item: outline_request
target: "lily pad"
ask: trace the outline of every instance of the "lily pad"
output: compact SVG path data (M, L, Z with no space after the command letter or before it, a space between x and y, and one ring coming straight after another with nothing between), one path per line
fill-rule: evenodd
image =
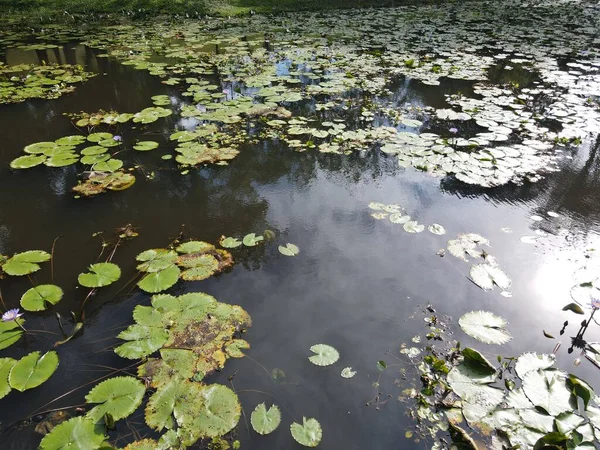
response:
M0 322L0 350L4 349L10 346L15 343L22 337L23 331L19 325L23 325L25 321L19 318L15 320L7 322Z
M40 446L40 450L61 450L65 449L82 450L92 450L99 449L103 442L108 438L104 434L104 427L96 426L93 421L83 416L72 418L54 427L41 441Z
M246 246L255 246L261 242L264 238L262 235L256 236L255 233L250 233L243 237L243 244Z
M177 258L177 253L171 249L149 249L137 255L136 260L143 263L137 266L137 270L144 272L157 272L167 268L173 265Z
M171 287L177 283L180 274L180 270L176 265L172 265L156 272L147 273L138 283L139 287L146 292L153 293L161 292Z
M234 248L238 247L243 244L242 243L241 241L235 238L231 237L225 237L223 235L219 241L220 245L225 248Z
M20 303L23 308L28 311L41 311L46 309L49 304L56 304L63 298L63 290L58 286L50 284L40 285L31 288L22 295Z
M157 142L153 141L141 141L132 147L136 150L141 151L149 151L158 148L159 144Z
M345 367L341 372L341 377L346 378L351 378L355 376L357 372L350 367Z
M422 232L425 228L424 225L418 224L418 222L414 221L406 221L408 222L404 223L403 227L406 232L413 233L418 233Z
M59 363L58 357L55 351L48 352L41 356L39 351L35 351L25 356L16 362L12 368L9 375L9 383L12 388L22 392L29 389L37 387L47 381L57 368Z
M464 332L475 339L487 344L505 344L513 338L505 328L508 323L502 318L486 311L472 311L463 315L459 320L459 324Z
M439 235L444 235L446 234L446 230L445 229L442 225L434 223L428 227L428 229L432 234Z
M80 285L90 288L95 288L108 286L119 279L121 275L121 270L117 264L104 262L106 263L97 263L89 266L89 272L79 274L78 281Z
M316 447L320 442L322 438L322 429L320 424L316 419L303 417L303 425L294 422L290 427L291 434L295 441L306 447Z
M207 254L202 254L195 257L190 261L189 257L187 263L189 268L181 273L181 279L188 281L194 281L207 279L215 273L219 269L219 264L217 260L213 255Z
M254 430L261 435L266 435L272 433L279 425L281 421L281 413L279 409L276 405L272 405L269 409L266 408L265 403L258 404L251 415L251 423Z
M339 355L338 351L334 348L328 345L324 344L316 344L309 349L316 354L308 358L314 364L320 366L327 366L335 363L339 359Z
M0 358L0 399L4 397L9 394L12 389L8 381L9 374L12 368L17 361L12 358Z
M489 290L493 289L494 284L505 290L510 288L511 284L510 278L497 266L486 263L481 264L476 264L471 266L470 272L470 276L473 282L483 289L485 290Z
M10 167L14 169L26 169L37 166L45 162L47 157L44 155L25 155L19 157L10 162Z
M287 242L286 246L279 246L278 249L280 253L286 256L297 256L299 253L299 248L295 245Z
M105 414L110 414L115 421L122 419L131 415L138 408L141 403L146 390L144 385L139 381L132 377L115 377L104 381L96 386L86 395L85 399L88 404L99 404L87 412L86 416L90 418L95 422L98 422L104 418Z
M39 250L32 250L15 254L0 266L4 272L9 275L18 276L26 275L38 271L40 267L38 263L49 261L51 257L49 253Z

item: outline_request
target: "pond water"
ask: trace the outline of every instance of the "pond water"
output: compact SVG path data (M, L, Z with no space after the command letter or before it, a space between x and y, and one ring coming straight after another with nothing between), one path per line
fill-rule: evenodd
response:
M221 302L242 306L253 320L243 338L251 344L246 358L232 359L207 381L235 387L245 414L233 434L244 449L301 448L288 433L289 423L315 417L324 429L320 448L431 448L432 441L408 439L404 434L415 425L397 396L407 387L418 384L417 375L400 376L397 366L379 373L376 361L398 362L400 346L425 331L422 311L426 304L455 319L472 310L490 311L505 318L513 339L502 347L482 344L452 325L453 338L492 357L532 351L551 353L558 340L557 366L577 375L599 390L597 367L566 350L581 318L561 308L570 301L577 269L594 263L600 243L599 119L600 69L597 7L556 3L496 8L484 2L473 5L406 7L393 9L230 19L182 20L53 27L30 34L12 23L0 32L0 60L8 66L31 64L79 65L96 76L71 85L76 89L51 99L34 98L0 105L0 254L8 255L34 249L50 251L55 240L53 264L29 276L7 276L0 283L6 308L18 308L21 295L33 284L54 283L64 290L63 300L42 312L26 313L27 329L46 331L27 334L1 355L18 359L34 350L48 351L62 337L55 314L60 314L68 335L89 291L76 283L78 274L98 260L102 240L93 234L102 230L107 240L116 228L132 224L140 236L120 243L111 261L121 266L121 280L96 292L86 303L83 331L56 349L61 365L40 388L11 393L1 401L2 449L37 448L41 438L31 423L15 424L42 411L85 403L84 397L101 376L135 374L131 361L116 356L117 334L132 323L133 307L148 304L151 295L126 282L136 274L136 255L147 249L165 247L180 235L217 244L221 235L238 237L271 229L276 237L253 247L232 248L234 267L202 281L180 281L166 293L206 292ZM86 198L71 191L91 165L76 163L59 167L10 168L29 144L100 131L123 136L114 151L137 180L131 187ZM490 241L487 251L511 280L510 287L485 290L471 280L471 265L441 250L461 233L477 233ZM240 151L226 165L163 159L164 155L182 155L172 133L212 127L207 136L194 137L215 147ZM173 112L148 124L128 122L77 127L64 113L111 111L134 114L157 103ZM247 430L250 413L262 401L280 405L283 425L267 437ZM138 438L158 436L145 427L142 407L110 433L111 443L121 447ZM414 234L369 203L396 204L426 229ZM324 368L309 363L310 347L321 342L337 348L340 360ZM282 255L277 246L290 242L301 250L295 258ZM159 147L148 152L131 149L139 141L156 141ZM592 325L585 336L589 342L600 341L598 326ZM358 372L352 379L340 378L340 371L349 365ZM365 405L379 393L388 401L377 407ZM435 235L426 226L441 223L447 234ZM276 368L286 373L282 381L270 377ZM248 101L261 105L255 112L241 106ZM562 337L558 333L566 319L573 322ZM213 102L226 105L210 117ZM10 97L0 87L0 100Z

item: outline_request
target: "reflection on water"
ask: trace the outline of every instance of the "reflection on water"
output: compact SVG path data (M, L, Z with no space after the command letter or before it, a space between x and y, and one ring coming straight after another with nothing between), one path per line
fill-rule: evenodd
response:
M377 378L376 361L422 330L422 323L407 318L428 301L441 313L458 317L473 308L494 311L507 318L514 340L499 351L509 356L527 350L549 353L556 343L543 337L543 328L556 336L566 316L559 309L569 301L570 274L584 262L583 250L598 246L598 141L563 161L563 168L538 184L487 189L472 188L449 178L439 179L398 167L394 159L378 152L358 153L345 157L312 152L296 153L274 140L244 147L230 166L202 168L183 177L178 171L160 170L160 154L136 154L137 162L156 177L146 180L141 177L133 189L88 200L73 200L68 187L74 184L78 170L41 168L12 174L6 166L28 143L56 138L74 132L62 112L106 110L137 111L149 105L150 94L175 94L153 77L102 58L81 46L30 52L5 52L10 63L49 61L76 63L103 74L78 87L76 92L53 101L0 106L0 163L0 252L9 253L32 248L48 249L57 235L55 282L65 289L65 298L55 309L29 321L32 329L58 330L53 311L65 317L78 308L85 293L76 287L76 275L96 258L100 242L92 233L131 223L140 229L141 237L119 248L115 260L126 274L134 272L134 256L144 249L163 246L184 229L186 236L214 242L222 235L235 236L271 229L277 233L276 243L233 251L238 264L229 272L202 282L179 283L173 292L204 291L225 302L242 305L254 319L246 338L253 345L248 358L232 361L211 380L228 384L232 378L247 414L259 401L281 404L285 425L304 416L318 418L325 430L321 448L415 448L403 435L409 424L392 375L383 378L380 391L393 398L380 411L364 406L376 393L371 385ZM79 405L94 380L128 364L112 353L116 333L130 323L133 306L148 303L148 295L114 286L90 301L89 322L80 338L58 348L62 366L43 388L24 392L0 416L3 426L31 413L67 390L82 387L51 406ZM495 256L513 280L513 298L502 297L498 290L485 293L467 279L468 267L449 255L442 258L435 253L451 238L463 232L476 232L490 239ZM388 221L374 221L366 205L372 201L401 204L419 223L441 223L449 235L409 234ZM441 93L468 92L469 84L456 80L434 87L398 80L391 101L444 107ZM289 448L291 438L284 432L258 438L246 430L243 421L237 430L244 449ZM324 342L340 350L341 361L330 368L317 367L307 362L310 345ZM40 440L29 429L2 436L2 448L34 448ZM3 279L2 292L8 307L16 307L28 280ZM53 338L34 334L8 350L7 355L20 355L29 349L52 346ZM572 367L572 357L561 352L558 364L597 384L597 372L588 365ZM148 133L166 134L187 122L172 117L151 126ZM292 242L300 247L300 256L288 259L277 252L278 243ZM522 243L519 238L539 228L547 233L533 246ZM277 367L287 374L284 383L276 383L266 374ZM339 371L349 365L359 372L353 379L341 379ZM126 423L117 425L123 443L131 440L131 431ZM39 272L35 281L48 282L48 272ZM530 220L533 213L545 216L543 223ZM600 339L599 331L591 329L590 340ZM481 346L460 334L465 345ZM546 217L546 211L557 211L559 218Z

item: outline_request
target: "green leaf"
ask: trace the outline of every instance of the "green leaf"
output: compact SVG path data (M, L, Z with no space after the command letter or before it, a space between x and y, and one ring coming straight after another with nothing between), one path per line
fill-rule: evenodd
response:
M63 296L63 290L58 286L50 284L40 285L31 288L25 292L21 298L20 303L23 308L28 311L41 311L47 309L48 303L53 305L59 302Z
M23 325L25 321L22 319L17 319L17 321L4 322L0 322L0 350L8 347L17 342L23 334L23 330L19 326L19 324Z
M503 344L508 342L512 337L505 328L507 323L504 319L490 312L484 311L472 311L463 315L459 320L459 324L464 332L475 339L487 344Z
M286 256L295 256L299 254L299 248L295 245L287 242L286 246L279 246L278 249L280 253Z
M381 360L380 359L377 363L377 368L379 371L383 371L387 369L387 363L385 361Z
M356 374L357 372L350 367L345 367L341 372L341 377L349 379L349 378L353 378Z
M164 249L158 248L160 249L149 249L137 255L135 260L142 262L142 264L138 265L137 269L143 272L157 272L165 269L173 265L177 258L177 253L172 250Z
M87 136L87 140L90 142L98 143L104 140L112 139L113 138L113 134L105 132L100 132L98 133L93 133Z
M406 221L408 222L404 223L403 227L406 232L413 233L419 233L423 231L425 227L423 226L425 225L421 225L416 221Z
M95 422L101 421L105 414L110 414L115 421L122 419L131 415L138 408L142 401L145 391L145 386L139 381L132 377L117 377L106 380L97 385L89 392L85 398L87 403L100 404L91 409L86 415Z
M251 233L244 236L243 240L243 244L246 246L255 246L262 241L263 241L264 237L262 235L258 236L255 235L255 233Z
M258 404L251 415L251 423L254 430L261 435L266 435L272 433L279 425L281 421L281 413L279 409L276 405L273 405L267 410L265 403Z
M15 363L10 372L9 377L9 382L11 387L22 392L28 389L34 388L40 385L50 378L58 366L59 362L58 356L55 351L48 352L41 356L39 351L35 351L25 356Z
M470 276L473 282L483 289L485 290L489 290L493 289L494 284L505 290L510 288L511 282L510 278L498 267L487 263L477 264L471 266L470 272Z
M219 263L213 255L207 254L202 254L190 260L186 258L186 264L194 266L181 273L181 279L188 281L194 281L207 279L215 273L218 269Z
M86 137L81 135L74 135L70 136L67 136L60 138L55 141L56 144L61 145L69 146L73 146L81 144L86 141Z
M30 274L40 269L39 263L48 261L52 257L49 253L39 250L31 250L24 252L15 254L15 255L7 260L2 266L2 270L8 275L19 276Z
M593 388L589 384L583 380L572 374L569 374L567 382L568 387L569 387L574 395L581 398L584 403L584 408L587 408L590 401L595 395Z
M103 443L107 438L103 432L103 428L94 424L93 422L85 417L82 416L73 418L56 426L52 431L43 438L40 444L40 450L95 450L100 448Z
M0 399L3 398L10 393L11 389L12 389L8 381L9 374L12 368L17 361L12 358L0 358Z
M446 234L446 230L445 229L442 225L434 223L428 227L428 229L432 234L439 235L444 235Z
M301 425L295 422L289 427L293 438L300 444L307 447L316 447L320 442L322 438L322 429L319 423L316 419L303 417L303 424Z
M234 248L238 247L243 244L242 243L242 242L235 238L231 237L222 237L219 241L219 243L222 247L227 248Z
M571 311L577 314L581 315L585 314L581 306L576 303L569 303L562 308L563 311Z
M339 359L339 355L338 351L334 348L328 345L324 344L315 344L310 349L315 355L309 357L309 360L314 364L320 366L327 366L335 363Z
M146 274L138 283L138 287L139 287L146 292L153 293L161 292L171 287L177 283L180 274L180 270L176 265L172 265L157 272L155 272Z
M132 147L136 150L141 151L149 151L157 148L159 145L157 142L153 141L141 141Z
M538 354L533 352L529 352L523 354L517 358L515 365L515 371L522 380L526 374L532 371L540 369L548 369L554 365L556 358L554 354Z
M190 241L182 244L177 247L176 250L179 253L189 254L192 253L206 253L215 250L215 246L207 242L201 241Z
M43 155L27 155L21 156L15 159L10 163L10 167L14 169L26 169L37 166L45 162L47 156Z
M118 280L121 275L121 270L117 264L105 262L103 263L98 263L90 265L89 268L90 273L83 273L79 274L78 279L79 284L85 287L92 288L104 287L109 285Z
M541 408L552 416L556 416L564 412L573 410L570 404L571 392L566 383L567 377L563 372L552 370L543 370L539 369L527 373L523 379L522 384L523 391L530 401L537 407Z
M119 333L118 338L129 341L116 348L115 351L119 356L130 359L139 359L147 356L153 353L162 347L167 341L169 336L168 331L161 327L153 327L136 324L130 326L126 329Z

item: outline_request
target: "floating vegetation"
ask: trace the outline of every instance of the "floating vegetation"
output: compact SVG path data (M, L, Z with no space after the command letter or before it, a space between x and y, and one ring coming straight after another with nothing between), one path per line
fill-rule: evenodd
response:
M487 344L505 344L513 338L505 328L508 323L502 318L486 311L472 311L462 316L458 322L464 332L475 339Z
M353 378L357 373L357 371L353 370L352 367L347 367L341 370L341 377L346 378L346 379Z
M136 267L140 271L146 273L138 283L139 287L146 292L153 293L161 292L173 286L180 278L187 281L197 281L206 279L218 273L233 265L233 257L228 251L215 248L212 244L202 241L190 241L181 244L173 250L161 248L147 250L137 255L136 260L141 263Z
M290 427L292 437L300 444L306 447L317 447L322 438L322 429L319 422L316 419L303 417L303 424L293 423Z
M309 357L310 362L316 365L321 366L326 366L331 365L338 361L339 357L338 351L334 348L328 345L324 344L317 344L310 347L311 352L315 353L315 355Z
M0 61L0 103L17 103L36 98L49 99L54 99L74 90L75 84L83 82L96 75L85 71L82 66L65 64L33 65L22 64L16 65L6 65Z
M281 421L281 413L277 405L272 405L268 410L263 402L254 409L251 415L251 425L256 432L262 435L266 435L272 433L279 425Z
M47 309L48 305L53 305L59 302L63 296L63 290L58 286L51 284L44 284L35 286L26 291L21 298L20 303L24 310L29 311L41 311Z
M279 245L278 249L280 253L286 256L297 256L299 253L299 249L296 245L289 243L288 242L285 246Z
M7 257L0 255L0 269L2 270L1 275L21 276L30 274L40 270L39 263L46 262L51 259L51 255L45 251L37 250L31 250L24 252L15 254L11 257Z
M80 274L78 278L79 284L85 287L95 288L108 286L119 279L121 275L121 271L118 265L108 262L92 264L89 268L89 272Z
M1 358L0 374L3 376L0 380L0 392L6 395L13 389L22 392L39 386L49 379L58 367L59 361L57 353L54 350L41 355L39 351L34 351L16 361L11 358Z
M517 358L504 358L498 355L498 368L477 350L461 347L455 341L439 346L430 344L410 359L423 386L404 390L402 400L412 398L415 402L411 414L418 420L417 429L420 437L436 437L441 433L448 434L453 444L465 448L475 449L484 448L593 448L600 431L598 398L589 384L575 376L553 367L556 359L553 354L524 353ZM505 331L499 334L506 322L501 318L485 312L471 312L461 318L461 327L470 335L496 334L495 343L506 342ZM438 327L434 333L443 341L447 331L442 318L436 317ZM477 322L487 324L474 332L470 326ZM438 441L432 448L437 449L445 448ZM582 408L573 407L577 401L581 402Z

